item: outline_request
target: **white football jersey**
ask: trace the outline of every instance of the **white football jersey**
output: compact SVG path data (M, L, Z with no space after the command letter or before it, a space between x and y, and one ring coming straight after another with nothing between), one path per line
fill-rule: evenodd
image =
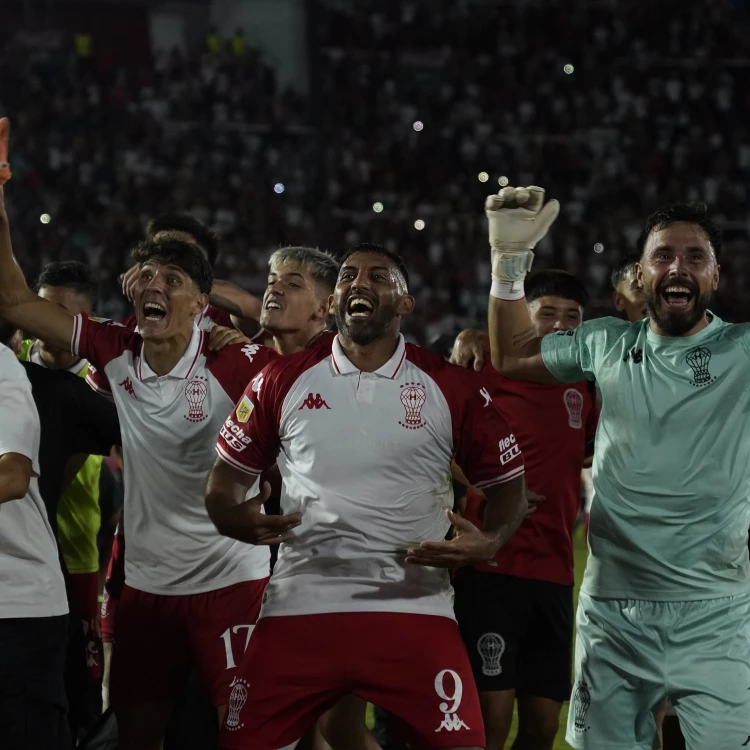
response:
M499 413L483 396L481 377L451 364L425 349L405 343L402 336L393 357L375 373L361 372L347 359L336 336L328 333L307 350L272 363L252 381L221 432L216 451L229 465L256 476L277 461L283 482L281 502L284 513L303 512L303 521L291 542L283 545L265 597L261 616L294 615L352 611L389 611L454 617L448 570L405 564L406 550L425 540L443 540L450 526L445 511L453 507L451 464L453 457L475 487L489 487L522 476L524 468L516 440Z
M277 354L273 350L254 344L229 346L218 352L209 351L207 334L194 325L191 341L183 357L170 374L159 377L152 371L142 353L142 337L114 322L98 322L79 315L76 320L71 352L91 361L87 380L91 386L115 399L121 427L124 459L124 486L125 576L128 586L153 594L197 594L269 575L269 548L249 545L220 536L205 510L205 486L215 458L214 448L219 431L247 383Z

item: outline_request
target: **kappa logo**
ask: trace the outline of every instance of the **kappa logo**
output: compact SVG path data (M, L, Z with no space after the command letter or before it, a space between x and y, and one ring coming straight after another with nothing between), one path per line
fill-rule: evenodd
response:
M305 408L318 410L322 408L330 410L330 408L326 402L322 397L320 393L313 395L313 393L309 393L306 399L303 401L298 410L301 410Z
M640 348L632 348L626 355L623 359L624 362L632 361L634 365L635 364L641 364L643 361L643 350Z
M257 374L251 382L251 390L257 394L259 393L264 381L264 377L262 373Z
M232 689L229 700L228 711L224 726L228 731L235 731L243 727L245 724L240 722L240 713L247 700L249 683L245 680L241 678L235 678L232 683Z
M491 405L492 401L492 398L487 388L483 387L480 391L480 395L486 400L484 406L485 408Z
M694 379L689 383L695 387L704 387L710 385L716 380L716 376L712 376L708 368L711 358L711 352L707 347L699 346L688 351L686 355L686 362L692 368Z
M242 347L242 353L246 355L248 359L252 362L254 355L260 350L260 346L256 344L248 344Z
M137 398L134 391L133 385L129 377L128 377L123 381L118 384L132 397Z

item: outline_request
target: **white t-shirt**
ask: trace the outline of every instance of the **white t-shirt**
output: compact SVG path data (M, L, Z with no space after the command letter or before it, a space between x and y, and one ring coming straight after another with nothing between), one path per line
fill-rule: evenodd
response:
M228 346L219 352L209 351L207 334L194 325L192 338L184 355L169 375L156 376L142 354L143 339L117 323L96 321L80 315L76 317L71 352L90 361L87 381L94 389L114 399L118 411L124 452L124 505L125 575L128 586L151 594L186 595L216 590L241 582L266 578L270 571L269 547L256 547L219 535L205 508L205 487L215 459L214 447L221 427L249 381L277 354L273 349L253 344Z
M406 549L423 541L443 539L450 526L444 511L453 507L451 461L453 457L475 487L488 488L523 476L524 469L520 451L507 423L482 394L484 384L480 375L449 364L440 356L400 340L392 359L374 373L362 373L347 359L336 338L331 334L322 337L308 350L270 364L249 386L222 430L217 446L218 455L233 467L255 476L277 461L283 482L281 502L284 513L303 512L302 525L294 530L294 540L281 546L279 559L265 595L261 617L359 611L385 611L454 617L448 570L405 564Z
M0 618L52 617L67 614L68 608L65 587L58 555L58 549L38 487L39 463L40 423L30 384L23 369L10 349L0 343L0 456L9 453L21 454L31 460L33 473L28 492L24 498L0 503Z

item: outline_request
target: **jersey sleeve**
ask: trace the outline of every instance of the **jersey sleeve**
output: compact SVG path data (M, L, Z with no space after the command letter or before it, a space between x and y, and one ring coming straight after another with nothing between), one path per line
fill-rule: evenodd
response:
M729 338L743 351L746 356L750 359L750 323L727 325Z
M542 339L541 350L542 358L545 366L555 379L562 383L575 383L584 380L595 380L597 363L605 350L612 333L619 334L629 327L628 322L615 318L604 318L590 321L585 321L575 329L549 334Z
M74 326L71 344L71 351L74 355L88 360L96 370L103 373L97 378L93 375L91 379L98 384L102 383L104 379L103 372L107 364L132 346L135 339L139 337L118 323L111 321L102 321L80 314L74 317Z
M40 472L39 464L40 422L36 405L32 395L32 388L24 370L11 350L0 344L0 391L2 398L0 405L0 456L10 453L17 453L30 459L33 473L38 476Z
M236 344L228 346L214 355L209 364L209 368L219 381L227 394L234 403L238 402L242 396L248 384L271 362L278 358L277 352L271 348L257 344Z
M455 461L465 474L472 486L482 489L506 482L524 474L524 466L520 448L516 439L509 426L495 405L486 401L482 394L484 387L482 377L476 377L477 386L472 389L465 387L460 413L451 415L454 420L454 451Z
M250 475L257 476L274 464L278 455L280 444L279 428L280 414L283 398L276 387L277 372L272 364L256 375L249 384L222 428L216 447L217 454L231 466Z

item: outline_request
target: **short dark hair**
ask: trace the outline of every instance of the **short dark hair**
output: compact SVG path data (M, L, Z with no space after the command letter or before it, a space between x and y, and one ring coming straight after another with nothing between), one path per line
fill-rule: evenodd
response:
M156 216L149 221L146 228L147 239L152 239L161 232L183 232L189 234L195 239L195 243L204 251L212 268L215 266L218 256L220 238L218 233L189 213L185 212L177 212L173 213L164 213Z
M198 287L201 293L210 294L213 284L213 271L202 249L196 244L178 240L169 239L162 241L144 240L138 244L132 252L132 259L140 264L150 261L154 261L177 266L185 272Z
M384 246L377 243L364 242L353 246L346 250L342 256L340 264L342 267L349 257L357 253L373 253L381 255L390 259L398 269L406 282L407 290L409 286L409 274L404 260L400 254L389 250Z
M60 287L72 289L78 294L84 296L90 303L93 308L96 304L98 299L98 283L92 271L84 263L77 261L62 261L48 263L42 270L36 282L36 289L37 293L42 287Z
M589 303L589 295L583 283L570 273L562 270L553 269L541 271L531 275L526 279L524 287L527 302L531 302L541 297L548 296L553 296L574 301L584 307Z
M269 267L274 264L281 265L294 264L307 268L315 281L327 294L332 294L338 277L339 263L330 253L315 248L304 246L287 246L275 251L269 259Z
M643 255L646 243L652 231L663 229L677 222L685 222L698 225L704 230L711 244L718 260L721 251L722 237L721 229L717 223L710 218L707 204L703 202L692 202L690 203L675 203L661 208L649 216L644 225L637 242L637 247L639 258Z
M640 262L640 256L636 253L625 254L614 267L611 273L610 278L612 288L615 292L618 287L630 271L634 269L635 265Z

